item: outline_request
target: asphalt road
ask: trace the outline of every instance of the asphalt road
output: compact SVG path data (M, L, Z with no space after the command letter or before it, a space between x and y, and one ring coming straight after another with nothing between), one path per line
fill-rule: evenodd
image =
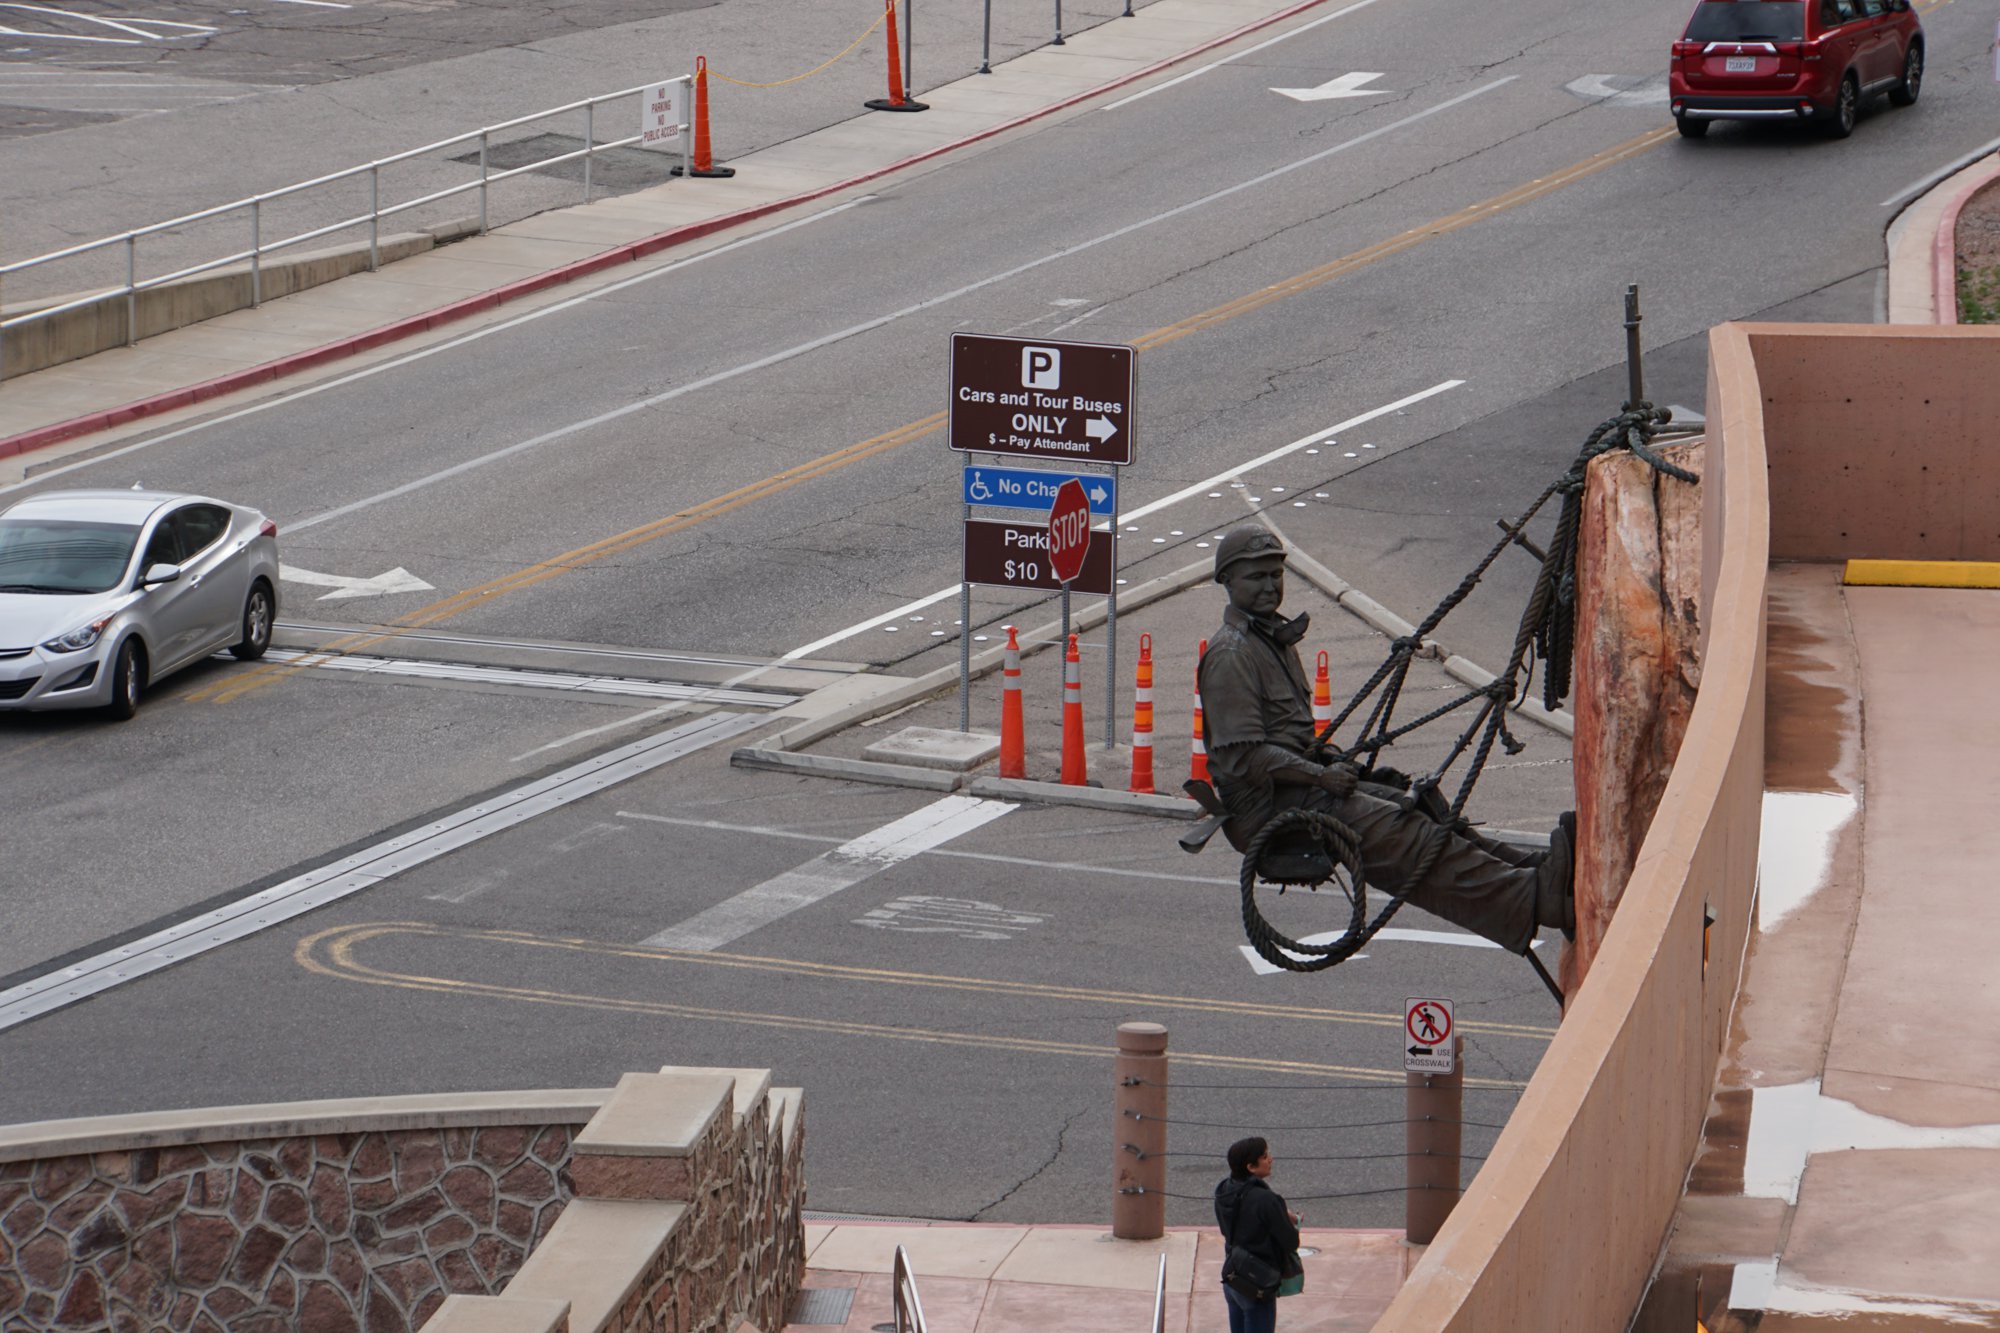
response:
M1122 480L1128 510L1387 403L1416 402L1244 478L1297 543L1406 616L1439 598L1623 397L1621 293L1643 288L1651 397L1700 407L1703 330L1722 319L1875 317L1888 197L1988 137L1985 21L1962 4L1933 9L1930 81L1918 109L1874 112L1845 144L1725 127L1700 144L1676 142L1661 109L1569 90L1590 75L1631 87L1656 77L1667 32L1649 6L1457 11L1374 6L1134 103L1084 110L809 215L216 414L209 423L33 483L180 486L257 504L279 520L288 563L362 577L403 566L430 590L329 604L290 584L288 617L424 625L483 662L528 639L758 662L789 653L901 675L944 663L955 649L897 612L956 579L957 465L934 430L950 331L1027 332L1139 344L1142 455ZM176 968L0 1034L0 1115L18 1119L163 1105L437 1088L603 1083L648 1063L761 1063L808 1089L816 1209L1060 1222L1102 1217L1110 1027L1141 1016L1169 1023L1191 1087L1182 1183L1200 1194L1232 1125L1267 1125L1294 1158L1394 1151L1400 1127L1353 1128L1398 1080L1391 1042L1404 996L1449 988L1477 1041L1478 1110L1497 1125L1546 1040L1552 1007L1527 969L1494 951L1409 939L1323 978L1259 977L1239 955L1227 858L1186 861L1154 821L1049 809L1012 809L690 961L641 942L818 858L935 803L930 796L728 769L717 746ZM5 861L15 978L317 864L631 737L638 702L582 704L488 683L367 679L216 664L173 683L123 729L72 717L0 722L0 766L26 820ZM1143 521L1124 543L1133 582L1201 555L1194 543L1246 511L1245 494L1219 485ZM1511 632L1527 562L1503 562L1453 640L1492 663ZM1373 1188L1361 1162L1322 1160L1285 1177L1300 1196ZM1315 1223L1393 1225L1394 1194L1317 1201ZM1383 95L1298 103L1277 93L1371 70ZM945 897L994 930L906 931ZM1023 613L1022 599L981 591L978 625Z

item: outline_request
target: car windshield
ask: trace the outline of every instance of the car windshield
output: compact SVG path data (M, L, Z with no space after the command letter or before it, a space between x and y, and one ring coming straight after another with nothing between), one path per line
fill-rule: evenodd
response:
M1758 40L1795 42L1804 39L1804 0L1708 0L1698 6L1685 33L1685 40L1710 42L1715 41Z
M126 570L140 532L139 526L129 524L32 518L0 519L0 593L86 594L107 591L117 585Z

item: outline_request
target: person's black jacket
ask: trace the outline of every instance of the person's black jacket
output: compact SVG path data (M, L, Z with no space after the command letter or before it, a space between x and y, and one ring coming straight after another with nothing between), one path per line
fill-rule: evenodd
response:
M1216 1186L1214 1204L1217 1221L1226 1241L1241 1247L1268 1262L1282 1274L1293 1272L1293 1257L1299 1248L1300 1235L1283 1200L1261 1178L1249 1177L1239 1180L1231 1176Z

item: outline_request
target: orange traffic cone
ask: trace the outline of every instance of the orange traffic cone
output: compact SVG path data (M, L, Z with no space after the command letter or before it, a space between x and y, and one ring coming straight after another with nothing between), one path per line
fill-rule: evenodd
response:
M1204 736L1204 721L1199 679L1199 659L1205 655L1207 642L1204 638L1199 645L1193 717L1190 775L1191 780L1205 782L1209 780L1209 775Z
M1080 679L1080 658L1077 635L1070 634L1065 658L1060 782L1066 785L1086 785L1088 780Z
M888 77L888 99L870 99L864 104L870 109L901 112L917 112L929 109L927 104L907 99L903 83L902 66L894 0L885 0L887 31Z
M1005 625L1007 639L1004 652L1000 758L999 763L999 777L1019 779L1026 777L1023 708L1019 651L1015 625Z
M1131 792L1149 794L1155 793L1153 777L1153 666L1150 649L1150 634L1142 633L1136 673L1135 698L1135 716L1132 743Z
M1317 668L1313 691L1312 713L1316 735L1323 737L1332 720L1332 709L1328 652L1320 651L1317 656Z
M691 164L673 168L670 174L704 178L727 178L736 175L735 168L715 167L712 156L709 124L706 63L705 57L697 57L693 98L693 147Z

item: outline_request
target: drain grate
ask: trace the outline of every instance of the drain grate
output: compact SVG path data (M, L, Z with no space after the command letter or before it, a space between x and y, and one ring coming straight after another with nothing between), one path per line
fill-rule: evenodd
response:
M680 163L679 153L632 148L601 149L592 156L591 174L593 189L610 194L625 193L657 185L670 179L671 168ZM502 171L525 167L583 149L584 143L580 136L544 132L524 139L491 144L486 152L489 169ZM576 158L531 173L581 183L584 175L584 159ZM450 158L455 162L476 166L481 158L476 150Z
M792 1325L842 1326L847 1322L855 1294L855 1288L827 1287L805 1289L800 1292L788 1321Z

